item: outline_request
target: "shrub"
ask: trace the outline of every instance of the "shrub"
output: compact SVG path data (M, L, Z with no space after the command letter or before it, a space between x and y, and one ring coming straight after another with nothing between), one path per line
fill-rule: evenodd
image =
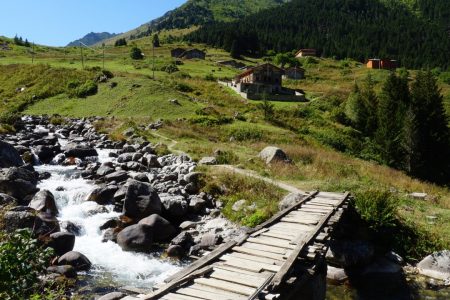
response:
M210 116L196 116L191 118L189 121L192 124L197 124L203 126L215 126L220 125L229 124L233 122L233 119L229 117L223 116L216 117Z
M187 84L183 83L176 83L174 87L177 91L183 92L186 93L192 92L195 90L192 87Z
M238 158L232 151L220 151L216 157L218 164L232 164L238 162L239 159Z
M397 210L399 206L398 199L395 198L392 193L386 190L374 189L367 189L357 193L355 197L355 205L362 218L368 223L370 227L376 230L386 227L391 227L395 225L397 218Z
M130 51L130 57L135 60L140 60L144 58L144 57L142 53L141 49L140 49L137 47L133 47Z
M9 125L14 125L16 122L20 117L19 113L8 111L0 114L0 123L6 124Z
M87 80L84 84L80 84L76 82L70 82L68 85L68 89L67 94L68 92L69 97L74 98L74 97L81 98L85 98L89 96L94 95L98 92L98 84L91 80Z
M167 72L167 73L171 74L176 72L180 70L179 69L175 64L170 64L163 66L161 69L161 71Z
M245 126L243 127L235 128L230 131L229 135L232 137L237 141L258 141L262 139L263 137L263 133L260 129L256 127L251 127Z
M0 299L25 299L39 289L39 280L38 276L43 272L50 261L53 252L50 248L42 249L36 240L32 239L32 233L28 230L19 230L14 233L7 235L0 244Z
M128 45L127 44L127 42L125 38L122 38L115 41L115 47L124 46Z
M205 76L205 80L210 81L215 81L216 80L213 74L208 74Z
M270 216L269 213L263 210L257 210L256 212L249 216L243 219L242 224L245 226L251 227L253 228L267 220Z

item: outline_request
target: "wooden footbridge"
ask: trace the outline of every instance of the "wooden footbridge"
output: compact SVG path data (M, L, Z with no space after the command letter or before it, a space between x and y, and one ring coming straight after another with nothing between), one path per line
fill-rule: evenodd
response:
M207 255L194 262L190 266L169 278L151 294L126 297L126 299L144 299L151 300L155 299L174 300L199 300L290 299L301 299L302 286L312 284L308 281L316 273L324 271L323 263L332 229L338 222L342 214L348 205L349 194L315 192L305 196L296 204L286 209L237 240L230 241L222 245Z

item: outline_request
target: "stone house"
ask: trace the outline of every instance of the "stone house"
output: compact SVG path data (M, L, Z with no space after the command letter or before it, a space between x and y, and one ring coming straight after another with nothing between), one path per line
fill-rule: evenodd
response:
M171 57L175 58L179 58L185 51L186 53L186 49L180 48L176 48L171 50Z
M179 56L179 58L186 59L199 59L203 60L206 58L206 54L205 52L198 49L191 49L186 51Z

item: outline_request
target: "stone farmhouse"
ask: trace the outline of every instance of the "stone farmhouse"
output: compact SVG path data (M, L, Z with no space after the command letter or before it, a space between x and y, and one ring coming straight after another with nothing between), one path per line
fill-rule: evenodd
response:
M220 82L223 84L232 88L242 96L247 99L256 100L262 100L266 95L270 100L281 101L305 101L305 95L295 90L286 88L282 86L282 82L285 71L282 69L269 63L264 64L249 68L237 76L235 78L232 82Z
M206 58L206 54L205 52L198 49L191 49L187 50L182 48L176 48L171 50L171 55L173 58L190 59L200 59L204 60Z

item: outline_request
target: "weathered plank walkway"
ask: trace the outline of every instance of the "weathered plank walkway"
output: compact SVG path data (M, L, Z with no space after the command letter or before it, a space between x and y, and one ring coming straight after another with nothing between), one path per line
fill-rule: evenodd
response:
M252 230L238 240L225 243L209 254L194 262L188 267L166 280L166 284L159 286L159 289L148 295L139 295L135 297L129 297L125 299L139 299L192 300L277 299L282 297L286 289L279 289L287 283L298 280L298 268L313 271L315 262L319 256L324 256L328 247L327 242L330 237L330 233L347 206L350 194L315 192L303 198L299 203L281 212L263 224Z

